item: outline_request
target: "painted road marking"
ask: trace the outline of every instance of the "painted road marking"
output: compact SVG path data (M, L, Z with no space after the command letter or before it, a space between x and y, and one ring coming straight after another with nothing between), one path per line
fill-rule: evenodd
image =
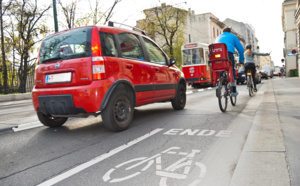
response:
M215 135L217 137L230 137L230 136L232 132L231 130L221 130L217 133L215 130L211 130L205 129L200 131L199 129L171 129L166 132L162 134L167 135L179 135L200 136L211 136Z
M188 94L186 95L194 93L191 91L189 91L185 93Z
M159 184L159 186L166 186L171 184L167 184L167 178L173 179L182 180L187 178L191 170L195 170L194 167L198 167L200 169L200 173L198 177L194 180L192 182L189 186L196 185L201 182L201 179L203 179L206 173L206 166L200 162L195 162L193 158L202 150L192 149L191 153L185 152L177 152L176 150L182 149L179 147L171 147L149 158L147 157L134 158L118 165L106 172L102 178L104 182L115 183L124 181L132 178L141 174L141 173L147 171L153 164L156 168L155 171L157 176L161 177ZM174 155L178 154L185 157L175 161L173 164L169 165L170 162L168 160L168 167L164 168L163 167L162 156L163 154ZM117 178L113 178L114 176L111 177L112 173L119 168L124 166L123 170L130 170L137 167L140 167L140 170L137 170L137 172L130 172L130 175L120 174L125 177ZM132 165L130 164L136 161L136 164Z
M13 127L12 128L13 131L16 132L25 130L39 127L44 126L44 125L39 122L33 122L31 123L23 124Z
M208 88L196 89L195 89L191 91L187 91L186 93L187 95L192 94L197 92L201 92L214 89L215 88L209 87Z
M91 160L67 171L67 172L61 174L46 181L39 184L38 186L46 186L53 185L63 180L92 166L112 156L113 155L118 153L142 141L163 130L162 128L158 128L145 135L135 139L128 143L114 149Z

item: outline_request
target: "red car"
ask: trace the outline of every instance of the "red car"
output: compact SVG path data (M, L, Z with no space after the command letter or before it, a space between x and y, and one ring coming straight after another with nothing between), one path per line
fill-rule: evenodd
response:
M170 101L175 110L184 109L186 102L186 82L183 74L175 65L175 59L169 59L162 49L157 46L157 44L144 34L130 30L108 26L87 26L59 32L45 38L42 43L39 51L38 64L35 71L35 85L32 92L33 102L34 107L40 122L49 127L58 127L62 125L67 121L68 117L86 117L90 115L97 116L101 114L104 126L109 129L115 131L121 131L127 129L133 118L134 107L156 102L161 102Z
M268 79L269 77L268 72L264 70L262 70L260 71L261 77L262 78Z

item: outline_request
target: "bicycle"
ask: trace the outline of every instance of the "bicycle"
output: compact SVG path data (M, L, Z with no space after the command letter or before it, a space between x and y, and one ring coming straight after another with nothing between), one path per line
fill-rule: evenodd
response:
M193 161L193 157L201 151L193 149L191 153L183 152L177 152L181 147L172 147L168 149L151 157L145 157L135 158L122 163L107 171L102 178L104 182L113 183L122 182L135 177L141 174L150 168L155 162L156 175L161 177L159 184L161 186L167 186L167 179L176 179L176 184L180 180L185 180L190 173L191 170L195 170L194 167L198 167L200 170L200 172L196 179L191 181L192 183L184 185L198 185L205 176L206 174L206 167L203 163ZM170 165L163 169L162 156L163 154L184 156L182 158ZM122 172L120 174L114 173L118 170ZM178 174L179 170L183 170L183 173L179 173Z
M252 97L254 93L254 85L252 75L251 69L248 69L247 72L247 87L249 92L249 96Z
M230 100L233 107L234 105L235 107L237 98L236 96L232 96L233 91L232 90L231 84L228 80L228 76L226 71L223 71L222 75L220 74L221 78L220 76L219 83L217 89L217 95L218 99L219 107L222 112L225 112L227 109L228 101L228 97L230 97Z
M209 55L209 63L211 64L212 74L212 82L218 85L216 89L216 96L218 99L219 107L222 112L225 112L227 109L228 101L228 97L230 97L230 99L232 106L236 106L237 97L232 95L233 91L230 83L234 81L232 69L232 63L229 59L226 45L223 43L216 43L214 44L209 45L210 54Z

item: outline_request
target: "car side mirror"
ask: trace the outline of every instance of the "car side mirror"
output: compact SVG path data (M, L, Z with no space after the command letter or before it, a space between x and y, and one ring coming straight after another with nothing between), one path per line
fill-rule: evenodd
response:
M176 62L176 60L177 59L174 58L170 59L169 67L170 66L171 66L175 64Z

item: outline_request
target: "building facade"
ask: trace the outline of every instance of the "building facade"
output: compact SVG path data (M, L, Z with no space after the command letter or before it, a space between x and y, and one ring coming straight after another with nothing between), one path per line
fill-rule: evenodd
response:
M183 33L184 33L183 44L191 43L193 42L197 42L209 44L214 43L216 38L222 33L222 30L226 25L222 22L215 16L211 13L196 14L193 10L189 9L187 12L187 16L186 25L184 28ZM233 29L232 32L234 34L239 38L243 46L245 46L245 41L243 37L241 36ZM154 35L155 38L151 37L160 45L163 46L164 42L164 40L160 38L156 38L156 35ZM161 7L171 6L164 3L163 4L162 2ZM139 27L140 21L141 20L137 21L137 27ZM146 11L152 9L146 9L143 13L147 14ZM178 8L174 7L172 8L176 9ZM151 16L150 14L145 16ZM156 7L152 8L153 9Z
M211 13L196 14L192 11L189 9L187 24L185 31L184 30L185 36L185 43L197 42L211 44L209 43L214 43L217 37L221 34L222 34L222 29L227 25L220 21L216 16ZM243 46L245 45L245 41L233 28L232 33L234 34L239 38Z
M274 72L275 68L273 61L271 60L271 56L257 56L260 58L260 62L259 71L262 67L263 66L270 66L273 70Z
M293 54L292 51L294 50L298 51L297 44L297 37L298 39L297 32L297 28L296 24L297 22L297 18L295 18L295 15L297 15L297 5L298 1L296 0L285 0L282 4L282 24L284 35L284 45L285 47L283 51L284 52L285 62L285 66L286 75L290 77L290 71L298 68L298 56Z
M297 44L297 53L300 54L300 0L297 0L296 9L297 7L295 15L296 22L297 38L296 42ZM297 61L298 75L300 78L300 69L299 67L300 55L297 56Z

